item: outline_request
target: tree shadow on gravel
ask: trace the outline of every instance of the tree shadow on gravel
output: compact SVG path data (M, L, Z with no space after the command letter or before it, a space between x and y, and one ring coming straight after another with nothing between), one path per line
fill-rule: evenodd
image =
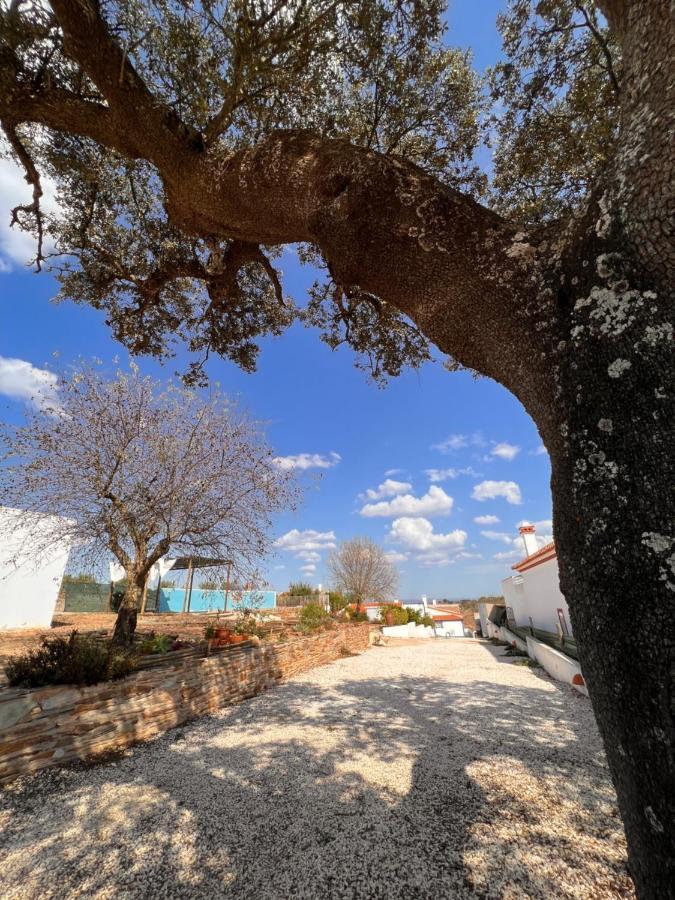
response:
M594 727L588 703L546 680L542 686L505 688L488 681L457 683L403 676L389 681L344 679L327 688L311 682L290 682L265 695L168 734L119 761L95 768L48 771L7 789L0 804L0 894L6 898L122 897L127 898L316 898L563 897L629 897L632 888L625 872L621 830L599 738L584 732Z

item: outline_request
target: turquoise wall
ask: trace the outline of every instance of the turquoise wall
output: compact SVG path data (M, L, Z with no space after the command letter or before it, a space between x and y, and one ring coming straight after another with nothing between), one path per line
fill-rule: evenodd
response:
M238 605L251 606L257 608L270 609L276 606L276 591L248 591L241 593L231 591L228 596L228 612ZM214 612L223 610L225 598L225 591L215 590L205 590L194 588L191 595L190 612ZM185 600L185 588L160 588L159 612L182 612Z

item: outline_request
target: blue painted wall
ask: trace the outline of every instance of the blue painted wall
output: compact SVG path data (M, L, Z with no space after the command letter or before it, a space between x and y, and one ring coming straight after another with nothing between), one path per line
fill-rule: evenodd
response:
M276 607L276 591L247 591L242 594L231 591L228 596L228 612L240 605L269 609ZM205 590L194 588L191 595L190 612L214 612L223 610L225 595L225 591L213 590ZM159 612L182 612L185 599L185 588L160 588Z

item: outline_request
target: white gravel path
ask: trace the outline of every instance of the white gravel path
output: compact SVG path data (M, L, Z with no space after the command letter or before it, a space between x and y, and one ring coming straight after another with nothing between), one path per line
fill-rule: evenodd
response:
M514 666L489 645L473 641L439 640L374 649L299 676L273 691L136 748L116 762L89 768L53 770L8 786L0 796L0 896L5 900L63 898L311 898L315 900L338 898L598 898L633 896L625 868L625 846L612 789L589 700L527 668Z

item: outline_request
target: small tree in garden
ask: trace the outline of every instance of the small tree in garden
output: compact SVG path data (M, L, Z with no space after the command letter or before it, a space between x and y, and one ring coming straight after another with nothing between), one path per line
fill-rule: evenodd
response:
M380 546L367 537L360 537L342 542L328 557L328 565L335 589L348 595L359 605L368 599L377 600L385 600L394 595L398 582L398 574L396 569Z
M87 367L59 380L59 408L28 411L26 425L3 433L5 465L0 468L0 492L6 505L63 518L43 521L39 531L26 516L29 537L19 553L27 558L43 552L68 537L90 565L114 556L124 568L127 581L114 632L116 642L129 642L135 629L137 606L152 566L166 554L230 560L238 580L246 580L269 550L270 515L294 502L293 477L272 465L272 453L256 425L216 390L204 398L187 389L174 386L162 389L158 381L142 376L136 366L108 381L95 368Z

